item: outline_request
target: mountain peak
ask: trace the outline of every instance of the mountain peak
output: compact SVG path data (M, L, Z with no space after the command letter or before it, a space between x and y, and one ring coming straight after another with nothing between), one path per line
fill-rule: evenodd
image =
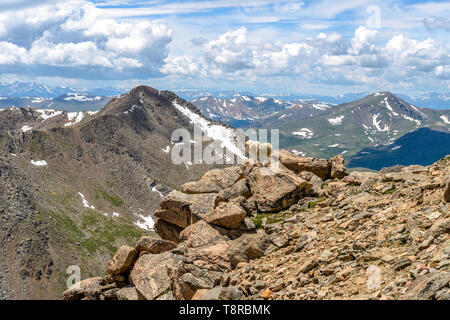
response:
M149 86L141 85L132 89L128 94L132 96L137 96L140 98L143 96L150 96L159 95L160 93L160 91L159 90Z

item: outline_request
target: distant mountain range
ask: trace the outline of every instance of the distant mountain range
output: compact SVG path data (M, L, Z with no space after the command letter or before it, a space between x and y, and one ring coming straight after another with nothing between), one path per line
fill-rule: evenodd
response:
M408 133L424 127L446 133L450 127L449 94L432 93L411 98L404 95L397 95L387 92L346 94L335 97L326 96L285 94L275 95L268 94L254 95L249 92L221 91L211 95L207 91L182 89L175 92L185 97L192 98L192 102L207 118L227 123L233 127L242 128L280 128L280 147L287 149L299 155L325 158L341 153L350 161L348 165L353 166L356 162L351 157L366 158L361 152L366 148L377 148L382 152L381 146L395 143L397 139ZM119 91L111 88L91 89L87 90L61 87L51 87L35 82L25 83L0 84L0 108L27 107L43 110L61 110L70 112L97 111L104 107ZM422 107L431 104L435 109Z
M63 86L49 86L45 84L37 82L20 82L16 81L11 83L0 83L0 108L10 106L10 103L5 105L5 98L56 98L71 93L76 93L91 96L111 97L123 94L124 90L112 87L98 88L75 88ZM220 99L228 100L232 100L243 96L258 97L283 101L283 103L292 102L298 100L316 100L328 104L339 104L358 100L370 94L369 92L352 93L348 93L335 96L307 94L283 93L261 93L257 94L247 91L238 92L233 90L223 91L214 91L190 89L176 89L171 91L175 93L180 97L190 101L209 96ZM412 97L402 94L396 94L397 96L410 103L418 106L437 109L450 109L450 93L438 93L432 92ZM29 100L16 101L16 107L29 106Z
M361 164L361 161L352 161L353 157L364 158L360 153L363 149L391 145L397 146L403 143L396 140L410 132L426 127L431 131L437 130L441 133L450 132L450 110L438 110L418 107L389 92L376 92L354 101L338 105L305 99L286 102L276 98L256 97L244 95L235 97L231 99L222 99L208 96L192 100L206 116L223 121L238 127L271 128L280 130L280 148L289 150L298 155L324 158L342 154L350 161L349 166ZM441 156L431 155L422 161L427 164L438 160ZM363 166L379 169L379 165L366 161ZM449 154L450 150L443 145L443 154ZM378 154L390 149L380 147ZM416 157L414 161L421 165L420 159Z
M0 108L22 107L26 107L44 109L54 109L68 111L72 112L87 111L87 110L94 111L101 109L104 106L111 100L111 97L105 96L98 96L82 93L67 93L55 98L29 97L22 98L14 97L4 97L0 98Z
M210 96L201 97L192 101L202 112L202 113L210 118L226 122L235 127L247 127L263 121L267 124L272 123L286 122L311 118L317 116L334 105L329 103L324 103L314 99L301 99L290 101L286 101L276 98L243 95L228 99L217 98Z
M0 97L16 97L21 98L30 97L55 98L70 93L80 93L97 96L113 96L124 93L123 91L116 88L111 88L80 89L61 86L52 87L41 83L35 82L16 82L18 81L10 83L0 83Z
M199 90L172 90L182 97L189 100L197 100L202 97L209 96L222 99L230 100L240 96L257 96L277 99L285 101L302 100L315 100L330 104L341 104L361 99L370 94L370 92L350 93L333 96L323 95L305 94L283 93L279 94L267 93L261 93L257 94L249 92L222 91L216 92L211 92ZM395 94L395 95L412 104L422 107L437 109L450 109L450 93L438 93L433 92L411 97L404 94Z

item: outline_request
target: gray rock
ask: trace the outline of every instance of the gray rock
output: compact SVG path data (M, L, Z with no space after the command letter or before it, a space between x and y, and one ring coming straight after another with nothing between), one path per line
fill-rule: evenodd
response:
M118 300L142 300L143 298L138 292L135 288L134 286L129 286L119 289L116 294Z

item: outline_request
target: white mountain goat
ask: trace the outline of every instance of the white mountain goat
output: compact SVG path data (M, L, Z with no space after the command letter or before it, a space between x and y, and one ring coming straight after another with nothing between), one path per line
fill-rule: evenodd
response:
M245 149L246 154L248 154L251 160L264 162L264 161L269 159L272 153L272 145L269 143L261 143L256 141L248 140L245 144ZM264 158L260 159L260 157L261 156Z

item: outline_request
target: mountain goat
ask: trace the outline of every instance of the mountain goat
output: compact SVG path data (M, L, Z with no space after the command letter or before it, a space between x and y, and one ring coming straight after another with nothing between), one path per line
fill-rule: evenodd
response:
M251 160L260 161L264 161L270 158L270 157L272 153L272 145L269 143L262 143L255 141L249 140L245 142L245 150ZM260 156L264 157L262 158L264 159L260 159Z

